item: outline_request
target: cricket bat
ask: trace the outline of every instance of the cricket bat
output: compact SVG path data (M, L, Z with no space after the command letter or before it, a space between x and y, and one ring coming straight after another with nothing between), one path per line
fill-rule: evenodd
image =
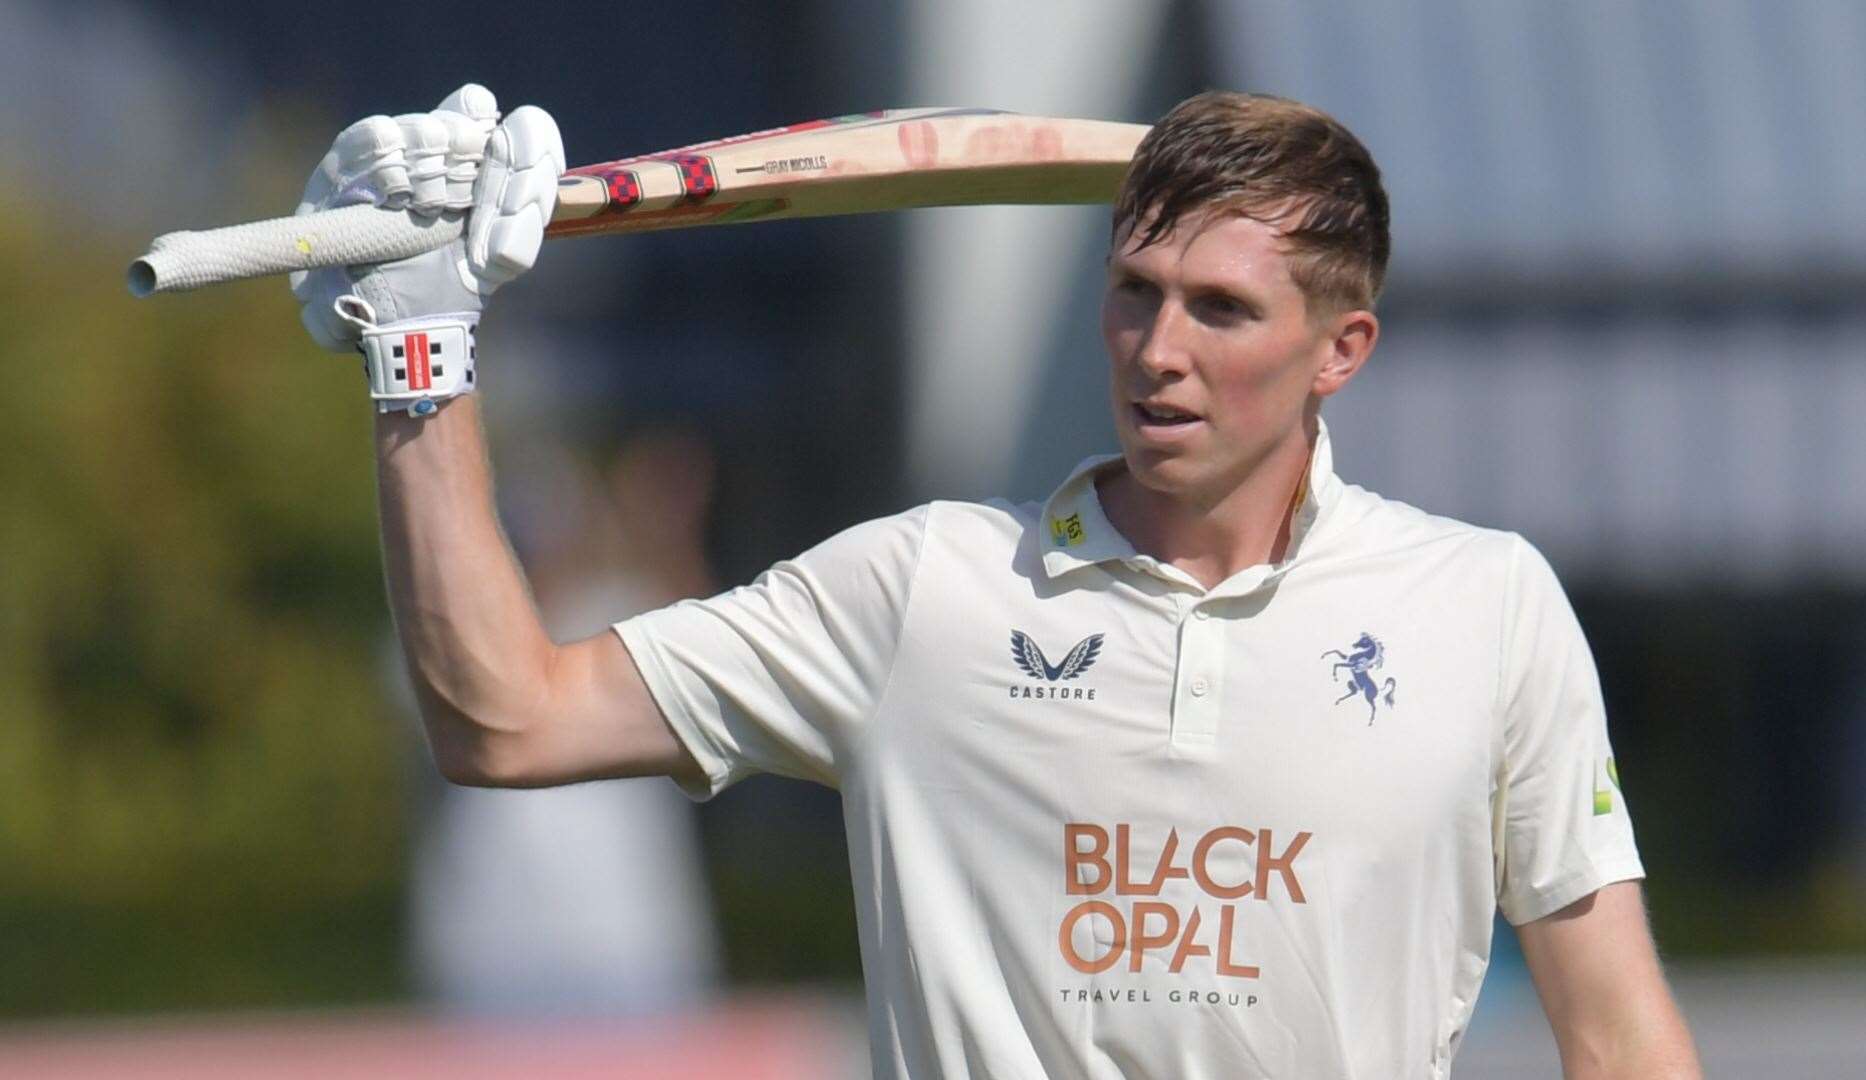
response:
M631 232L928 207L992 204L1080 204L1110 202L1146 125L1033 116L970 108L919 108L878 111L805 122L569 170L562 178L546 238ZM455 212L425 219L405 211L361 205L198 232L182 231L159 236L127 272L131 294L140 297L273 273L395 260L443 246L462 234L464 215Z

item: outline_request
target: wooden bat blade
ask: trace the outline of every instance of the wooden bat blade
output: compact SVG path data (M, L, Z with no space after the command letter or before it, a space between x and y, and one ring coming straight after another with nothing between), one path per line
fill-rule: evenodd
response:
M1145 125L1035 117L982 109L898 109L819 121L571 170L562 181L558 208L547 235L560 236L636 232L703 225L956 205L1097 203L1111 201Z
M880 111L808 122L570 170L561 181L548 238L953 205L1091 203L1111 201L1145 125L1029 116L978 109L927 108ZM425 217L366 204L197 232L174 232L157 238L127 273L131 294L142 296L269 274L398 260L443 246L461 235L463 214Z

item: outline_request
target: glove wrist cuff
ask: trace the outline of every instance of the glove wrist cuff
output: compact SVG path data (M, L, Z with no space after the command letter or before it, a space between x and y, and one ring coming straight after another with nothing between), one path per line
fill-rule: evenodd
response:
M369 392L379 413L403 412L422 419L438 412L438 402L475 391L476 331L479 316L471 312L417 317L377 325L368 303L348 294L334 302L338 315L358 328Z

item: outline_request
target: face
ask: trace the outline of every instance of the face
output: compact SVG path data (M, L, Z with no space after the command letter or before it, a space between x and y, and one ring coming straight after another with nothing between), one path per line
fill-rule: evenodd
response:
M1310 403L1343 387L1371 349L1378 325L1365 310L1311 319L1307 300L1292 278L1277 228L1237 214L1182 219L1170 235L1140 251L1132 250L1128 233L1118 236L1109 263L1101 329L1110 359L1115 426L1132 476L1150 491L1205 506L1214 505L1275 454L1306 453L1305 413Z

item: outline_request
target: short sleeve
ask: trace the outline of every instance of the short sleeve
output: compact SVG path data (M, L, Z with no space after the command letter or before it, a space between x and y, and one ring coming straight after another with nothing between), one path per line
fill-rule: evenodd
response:
M703 785L683 788L693 797L705 800L748 774L767 772L838 786L850 752L881 697L894 660L926 528L925 507L850 528L794 559L774 566L749 585L703 600L686 601L615 624L667 722L706 774Z
M1514 537L1503 607L1502 659L1499 704L1503 726L1501 774L1493 805L1498 905L1506 918L1515 926L1546 916L1612 883L1644 876L1610 743L1597 671L1583 632L1551 567L1539 552L1519 537Z

